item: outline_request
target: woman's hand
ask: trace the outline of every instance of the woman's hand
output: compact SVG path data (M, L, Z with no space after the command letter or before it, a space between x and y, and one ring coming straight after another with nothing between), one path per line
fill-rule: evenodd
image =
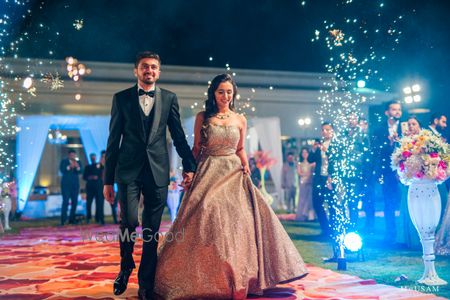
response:
M251 175L251 172L248 164L244 165L243 164L242 169L243 173L247 175Z

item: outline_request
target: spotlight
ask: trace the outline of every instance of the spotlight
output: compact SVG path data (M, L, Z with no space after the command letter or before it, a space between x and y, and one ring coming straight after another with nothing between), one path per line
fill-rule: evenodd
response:
M362 247L362 245L363 245L361 236L354 232L350 232L346 234L344 238L344 245L346 248L347 249L353 252L355 252L359 251Z
M410 104L414 102L420 102L422 99L420 94L421 90L421 86L418 84L416 83L409 86L405 86L403 89L404 96L405 94L404 100L406 104Z
M305 122L306 125L310 125L311 123L311 119L309 118L305 118L304 122Z
M414 84L412 87L412 91L416 93L420 91L421 89L420 85L418 84Z
M366 86L366 82L363 80L358 80L357 83L357 87L360 88L364 88Z
M407 95L412 93L412 91L411 87L408 86L404 88L403 89L404 94L408 94Z
M298 123L300 126L304 126L305 124L305 120L304 119L300 119L299 118Z
M26 77L23 83L23 87L26 89L28 89L32 86L33 82L32 78L31 77L27 77L27 79Z

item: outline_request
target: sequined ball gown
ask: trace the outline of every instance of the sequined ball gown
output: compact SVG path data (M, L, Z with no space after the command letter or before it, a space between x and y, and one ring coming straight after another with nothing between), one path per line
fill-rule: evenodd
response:
M276 216L259 191L252 183L249 175L243 175L240 158L235 154L240 135L238 127L207 124L202 127L202 151L197 170L189 190L184 197L174 224L166 235L159 253L156 275L155 292L164 299L245 299L248 294L262 295L264 289L305 276L307 272L304 262Z

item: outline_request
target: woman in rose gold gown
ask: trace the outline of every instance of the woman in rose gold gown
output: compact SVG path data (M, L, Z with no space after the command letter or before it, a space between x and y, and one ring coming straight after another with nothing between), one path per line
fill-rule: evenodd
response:
M249 175L248 162L243 146L246 129L246 122L244 117L233 112L236 87L230 75L223 74L215 77L208 90L208 99L206 103L206 111L197 115L195 129L194 155L198 157L199 164L195 175L182 201L177 218L166 237L160 249L156 275L155 292L165 299L245 299L248 294L262 295L264 289L305 276L307 271L302 259L280 222L259 191L252 183Z

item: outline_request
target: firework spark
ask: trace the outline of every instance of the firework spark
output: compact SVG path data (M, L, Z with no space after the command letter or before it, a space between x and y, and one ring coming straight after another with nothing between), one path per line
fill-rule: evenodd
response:
M59 73L57 71L55 74L49 73L45 74L41 80L43 82L49 85L50 89L53 91L57 90L64 87L64 82L60 77Z
M78 31L82 29L84 25L84 20L82 19L78 19L74 21L73 26L77 31L78 29Z

